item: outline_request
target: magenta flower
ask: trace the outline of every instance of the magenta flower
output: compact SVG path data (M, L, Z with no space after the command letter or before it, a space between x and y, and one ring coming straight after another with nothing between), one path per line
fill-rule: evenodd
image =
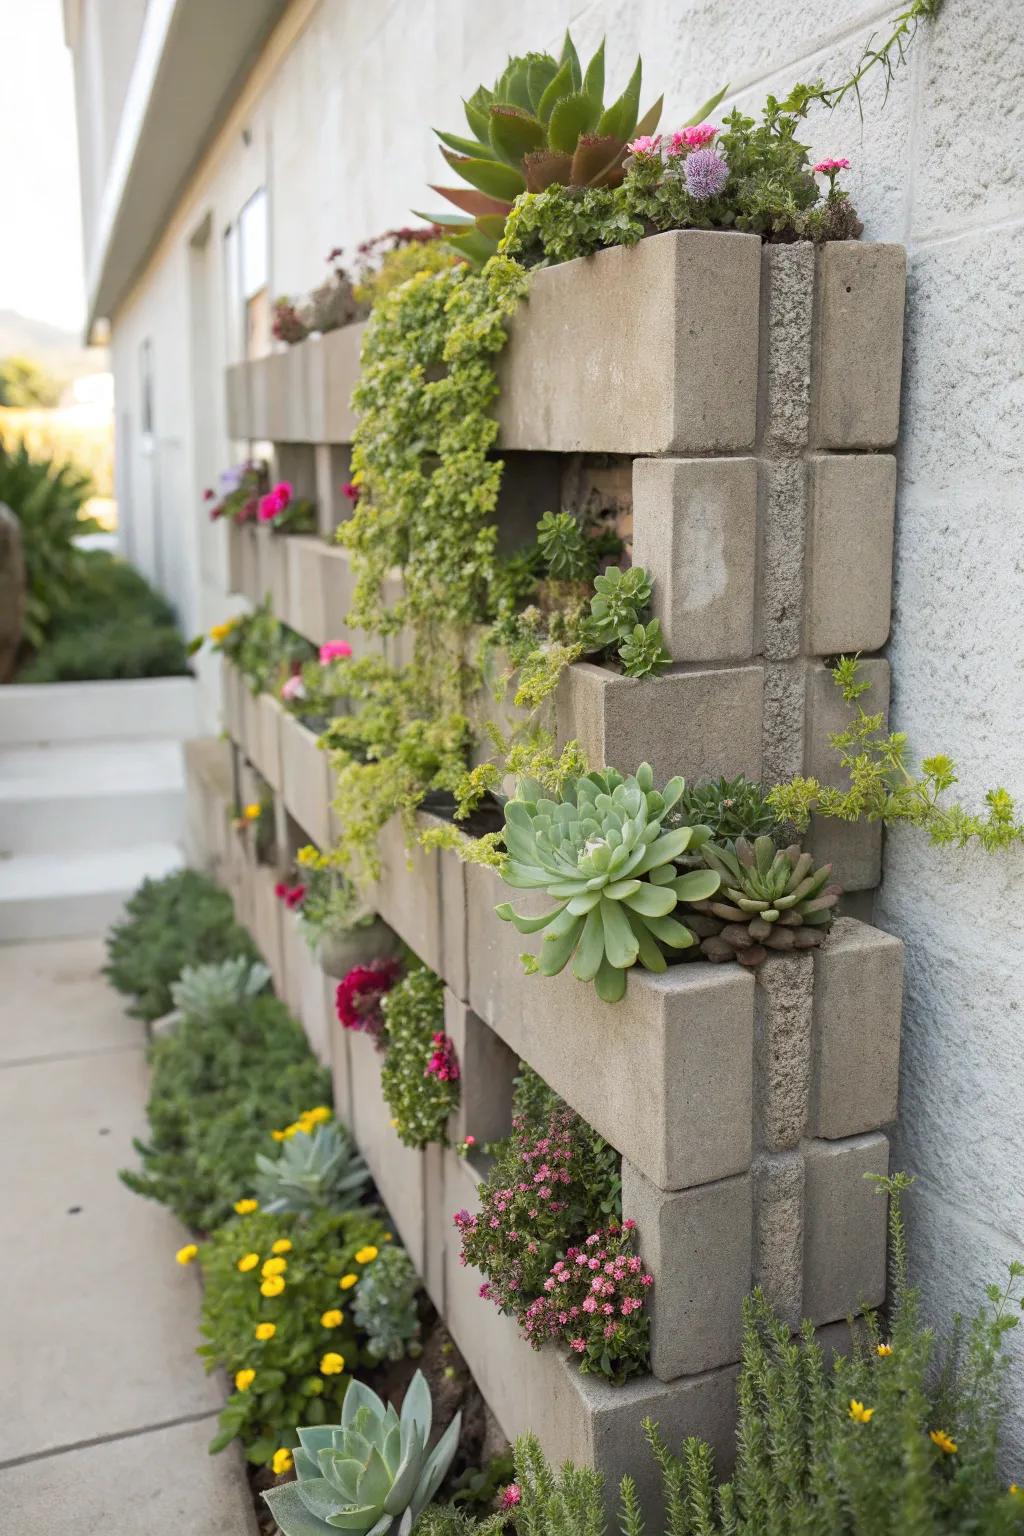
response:
M433 1034L432 1041L434 1049L424 1072L424 1076L435 1076L441 1081L459 1081L460 1071L453 1041L443 1031Z
M691 149L699 149L711 143L720 130L713 125L705 123L700 125L687 127L672 134L665 152L672 157L676 157Z
M258 510L258 520L263 523L273 521L281 509L275 495L271 492L260 498Z
M713 149L699 148L690 152L684 162L684 171L688 192L695 201L706 201L720 194L728 179L728 165Z
M850 168L850 161L845 158L826 158L813 167L814 172L828 175Z
M504 1489L501 1498L501 1508L502 1512L506 1511L520 1504L522 1496L520 1487L517 1483L512 1483Z
M357 502L359 498L359 488L354 482L350 481L344 484L341 488L344 495L353 502Z
M662 138L661 134L655 135L641 135L627 145L628 153L635 155L653 155L659 151Z
M321 664L327 664L334 660L352 657L352 646L347 641L329 641L319 647L319 660Z

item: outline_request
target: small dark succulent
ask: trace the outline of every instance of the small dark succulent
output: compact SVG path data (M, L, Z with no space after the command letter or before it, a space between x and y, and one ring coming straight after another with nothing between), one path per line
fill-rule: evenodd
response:
M741 836L750 840L763 835L774 836L778 829L777 819L766 801L763 786L742 774L730 779L724 777L687 787L667 819L670 826L705 825L711 829L712 840L717 843L730 842Z
M813 856L800 850L798 844L778 851L771 837L764 835L751 842L740 836L731 847L705 842L700 849L706 867L721 876L722 886L712 898L691 901L681 898L680 906L686 908L686 923L700 939L700 954L710 961L736 960L750 967L759 965L770 951L804 950L819 946L832 922L841 887L828 883L833 868L829 863L815 870Z

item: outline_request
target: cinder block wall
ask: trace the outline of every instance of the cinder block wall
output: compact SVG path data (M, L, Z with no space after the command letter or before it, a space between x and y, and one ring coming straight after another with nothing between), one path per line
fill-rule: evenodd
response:
M900 241L909 249L909 281L896 532L896 594L891 641L892 719L919 756L944 749L958 761L963 798L979 805L985 786L1001 781L1024 802L1024 624L1020 619L1024 547L1024 450L1019 335L1024 316L1024 189L1017 152L1024 124L1019 85L1024 56L1016 6L951 0L919 42L882 108L880 79L865 88L863 125L854 102L809 120L813 151L847 155L855 166L848 183L872 239ZM113 324L119 424L138 415L138 345L153 338L161 458L173 474L173 492L151 502L137 434L121 445L119 496L137 525L137 552L156 548L154 523L201 517L200 486L183 483L193 430L188 352L181 343L190 235L210 210L219 232L262 179L272 191L271 283L274 293L307 289L322 277L326 252L406 221L408 208L431 206L424 186L444 173L427 125L458 126L460 96L500 71L506 52L556 45L568 21L582 52L608 31L612 88L622 85L637 51L647 60L650 97L666 91L666 124L685 117L728 78L739 88L731 100L748 109L800 78L837 77L899 6L813 0L702 0L684 7L667 0L530 0L500 11L465 0L401 1L385 10L324 0L254 106L248 147L239 133L225 139L202 183L185 193L180 221ZM935 1315L970 1308L1010 1255L1024 1252L1024 1184L1016 1173L1024 1131L1022 1000L1024 992L1023 850L994 856L929 849L917 833L889 835L874 918L907 942L901 1123L893 1161L920 1175L910 1210L918 1277ZM1024 1365L1018 1345L1011 1379L1013 1414L1009 1460L1024 1454ZM218 370L231 361L217 327Z

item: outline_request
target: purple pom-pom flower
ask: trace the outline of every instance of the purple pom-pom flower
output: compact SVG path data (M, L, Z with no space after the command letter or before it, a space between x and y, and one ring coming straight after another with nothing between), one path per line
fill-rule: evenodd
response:
M698 148L688 154L684 162L684 170L688 193L697 201L706 201L718 195L725 185L729 175L727 163L711 148Z

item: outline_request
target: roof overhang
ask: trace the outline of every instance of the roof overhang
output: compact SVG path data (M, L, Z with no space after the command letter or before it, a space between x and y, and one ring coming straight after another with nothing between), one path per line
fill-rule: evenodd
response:
M99 319L111 317L146 263L201 156L218 129L288 0L150 0L121 116L90 249L86 252L87 334Z

